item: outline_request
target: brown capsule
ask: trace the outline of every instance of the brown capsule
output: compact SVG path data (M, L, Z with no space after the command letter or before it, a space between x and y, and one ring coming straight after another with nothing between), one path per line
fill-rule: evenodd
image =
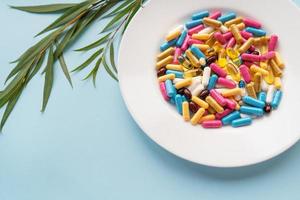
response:
M208 59L207 57L206 64L207 65L209 66L210 64L215 62L218 58L218 56L216 55L212 55L214 56L210 56Z
M264 108L265 113L270 113L272 110L272 108L270 104L266 104L266 106Z
M177 92L178 94L183 95L184 95L184 90L187 88L184 87L177 90Z
M192 98L192 95L189 89L187 88L186 87L183 91L184 96L189 100Z
M160 68L157 72L157 76L159 77L165 75L167 70L165 67Z
M197 104L191 101L190 103L189 101L189 108L192 113L196 113L198 111L199 107Z
M251 54L256 55L260 55L260 53L259 52L255 50L256 51L251 52Z
M205 100L205 99L209 94L210 93L209 90L205 89L204 91L203 89L199 95L199 98L203 100Z

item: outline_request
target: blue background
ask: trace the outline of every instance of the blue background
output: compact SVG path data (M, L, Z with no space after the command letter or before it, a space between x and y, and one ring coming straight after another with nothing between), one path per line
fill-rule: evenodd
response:
M102 69L98 75L96 90L90 82L81 81L85 73L74 74L73 79L75 88L71 89L64 77L59 66L55 69L56 77L52 95L45 114L40 114L43 84L43 78L38 76L29 84L8 121L0 138L0 200L62 200L70 199L74 200L123 199L190 199L202 199L209 200L224 199L265 200L290 199L300 199L299 185L300 181L300 145L295 146L287 152L274 159L254 166L232 169L224 169L212 168L198 165L182 160L167 152L151 141L134 122L126 108L121 96L118 84L107 76ZM1 25L0 40L0 80L2 84L5 77L13 66L7 63L18 57L24 50L37 41L32 36L57 17L56 15L38 15L25 13L10 9L7 5L27 5L49 3L55 2L50 0L1 0L0 5L0 21ZM80 47L95 40L102 25L98 22L88 30L72 48ZM77 53L70 50L65 57L70 68L74 68L86 58L89 54Z

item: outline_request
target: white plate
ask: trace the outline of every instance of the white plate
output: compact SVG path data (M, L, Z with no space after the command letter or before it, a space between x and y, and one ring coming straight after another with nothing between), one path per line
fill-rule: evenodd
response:
M128 108L133 117L146 134L165 149L182 158L205 165L221 167L232 167L250 165L272 158L286 150L298 141L300 134L298 118L300 111L300 77L299 39L300 31L300 24L296 21L300 20L300 13L295 5L291 1L285 0L255 0L249 1L237 0L152 0L135 16L124 36L120 47L119 62L119 77L122 94ZM240 128L224 127L220 129L204 129L200 126L193 126L189 123L184 122L173 106L163 100L158 87L155 69L155 60L159 47L168 31L180 24L184 23L195 12L207 9L211 10L218 9L225 11L235 11L239 15L248 16L261 21L268 33L275 33L279 35L280 50L287 66L284 72L284 79L283 98L280 107L268 117L254 120L252 125Z

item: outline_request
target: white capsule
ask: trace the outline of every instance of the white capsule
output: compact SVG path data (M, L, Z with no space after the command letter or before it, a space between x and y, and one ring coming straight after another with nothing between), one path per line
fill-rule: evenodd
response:
M218 88L214 89L219 93L222 93L228 91L230 89L226 88L222 87L224 88Z
M168 32L170 33L174 32L178 30L182 31L184 27L183 25L179 25L170 31Z
M175 84L184 80L185 79L179 78L175 78L173 81L174 85Z
M229 31L229 30L226 26L222 25L220 28L220 31L223 33L225 33Z
M202 30L199 32L197 33L200 34L209 34L213 32L214 30L214 28L212 27L206 27L206 28Z
M242 99L241 96L242 95L238 95L234 96L234 98L236 101L240 101Z
M191 85L187 87L190 91L193 91L200 83L201 85L202 79L202 77L200 76L196 76L198 77L193 77L192 80L192 84Z
M201 84L200 84L195 88L193 88L195 89L191 91L193 92L191 92L193 96L197 96L204 90L204 86Z
M275 89L274 85L270 85L267 91L266 101L267 103L271 103L273 99L274 93L276 89Z
M266 91L264 92L268 91L269 86L267 82L266 84L266 81L262 80L261 85L261 87L262 91Z
M202 84L205 88L207 85L208 85L211 73L211 68L209 67L205 67L203 71Z
M241 88L241 92L242 90L241 95L242 96L246 96L247 94L246 89L245 88Z

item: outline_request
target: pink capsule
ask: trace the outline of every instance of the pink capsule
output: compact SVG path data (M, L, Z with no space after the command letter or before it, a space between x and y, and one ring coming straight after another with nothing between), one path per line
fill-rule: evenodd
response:
M245 61L244 60L243 64L250 68L254 63L253 62Z
M250 51L252 52L256 50L255 46L253 45L252 44L249 48L249 52Z
M274 51L277 45L278 40L278 36L276 35L271 35L268 45L268 51Z
M221 120L208 120L210 121L206 121L202 122L202 127L205 128L218 128L222 127L222 124Z
M224 70L216 64L215 63L211 63L213 64L210 64L210 67L212 71L216 73L219 77L226 77L227 75L226 71Z
M219 32L215 32L214 34L214 38L221 44L224 45L226 43L226 39L224 38L223 34Z
M235 46L236 42L235 38L233 36L228 42L226 46L226 48L233 48Z
M217 81L217 84L221 85L227 88L232 89L236 87L236 83L234 81L221 77L219 77Z
M259 29L262 27L261 23L259 22L248 18L244 18L243 20L244 24L248 27L253 27Z
M233 112L233 110L228 108L226 109L222 112L221 113L217 113L215 116L217 120L220 120L224 117L228 115L232 112Z
M246 83L250 83L251 81L251 75L248 67L244 64L242 65L241 65L239 69L240 69L240 72L243 78Z
M205 44L201 41L196 39L189 39L188 41L188 45L191 46L194 44Z
M215 19L217 19L222 15L221 11L216 11L212 13L211 14L209 17L209 18L217 20Z
M179 64L178 58L181 54L182 56L182 50L179 48L175 48L174 59L173 60L173 64Z
M187 50L189 45L188 46L188 42L190 38L190 37L191 36L187 35L181 47L181 50L186 51Z
M188 30L188 35L192 35L199 32L205 28L206 27L202 24L200 25L199 25L195 27Z
M259 55L257 55L244 53L241 55L242 60L246 61L259 62L260 62L260 60L261 56Z
M234 110L236 107L236 102L229 99L226 99L227 103L227 107L232 110Z
M253 34L249 32L245 31L240 31L241 36L245 39L247 40L248 39L251 37L253 37Z
M160 90L163 97L166 101L169 101L169 98L166 91L165 83L163 82L161 82L160 85Z
M273 51L271 51L265 54L260 56L260 58L261 56L260 61L266 61L275 57L276 53Z
M232 32L229 31L229 32L224 33L223 36L227 41L231 39L233 37Z
M213 97L218 103L219 104L222 106L225 106L227 102L225 98L219 93L214 89L210 90L210 92L211 97Z

